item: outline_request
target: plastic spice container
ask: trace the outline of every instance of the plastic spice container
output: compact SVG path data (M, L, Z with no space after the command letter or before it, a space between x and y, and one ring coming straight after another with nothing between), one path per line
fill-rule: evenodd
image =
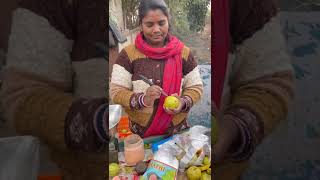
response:
M124 154L127 165L132 166L136 165L139 161L143 161L145 152L144 151L144 144L143 140L140 136L136 134L132 134L124 139Z

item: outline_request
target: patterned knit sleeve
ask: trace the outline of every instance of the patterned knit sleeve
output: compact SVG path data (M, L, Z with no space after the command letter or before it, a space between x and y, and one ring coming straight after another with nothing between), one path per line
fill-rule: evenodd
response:
M202 95L203 91L203 84L198 67L197 61L195 59L189 48L184 48L183 56L185 59L183 63L183 76L182 93L182 97L185 102L186 102L186 106L183 111L189 111L192 106L193 105L199 101Z
M17 133L24 135L32 135L38 137L44 142L58 149L66 149L64 134L64 127L65 117L71 105L75 98L71 95L72 87L72 71L70 55L73 44L62 31L56 29L41 13L30 7L20 5L13 13L11 31L8 48L6 63L3 74L3 85L1 89L1 94L5 117L11 127L15 129ZM21 4L29 4L27 5L37 4L36 1L22 1ZM57 15L52 12L52 16Z
M120 53L114 65L113 65L111 77L110 87L109 94L110 92L110 97L113 103L122 105L125 109L132 109L130 110L137 109L141 109L144 107L142 102L143 94L144 93L135 93L132 91L133 87L132 82L132 77L133 73L132 68L132 64L129 58L125 49L123 49Z
M72 80L80 78L76 75L72 65L71 54L75 60L85 60L99 57L92 53L92 47L86 47L85 44L91 44L81 39L74 39L74 37L87 37L84 39L95 42L96 38L103 40L103 36L104 28L98 28L97 15L87 16L96 20L90 20L82 17L81 25L73 24L74 15L73 6L66 2L31 0L23 0L19 2L19 6L13 13L11 31L7 56L6 63L3 74L3 84L1 88L1 93L3 110L8 124L14 128L16 132L22 135L32 135L37 137L44 143L55 149L64 151L70 148L70 139L79 142L84 142L85 146L97 146L93 142L97 139L93 125L93 120L96 109L101 105L107 103L104 101L91 101L90 106L78 97L73 94L75 89L73 85L80 86ZM85 17L85 11L79 9L78 13ZM81 4L81 8L87 7L87 2ZM84 134L89 135L86 138L80 139ZM64 136L70 132L71 138ZM88 28L96 30L96 31L89 31ZM74 35L74 31L80 34ZM93 22L88 25L88 21ZM91 32L90 35L84 33ZM91 11L91 13L100 11ZM97 3L95 6L101 5ZM77 27L81 29L73 29ZM77 113L81 110L81 114ZM78 147L82 149L84 146ZM74 126L81 124L81 126Z
M225 110L225 116L231 117L240 129L241 135L241 142L234 149L232 156L235 160L241 160L248 159L252 154L257 145L261 143L264 137L269 134L278 125L280 121L286 119L290 103L294 96L293 85L294 76L289 56L286 53L286 48L284 39L281 33L281 29L278 16L275 16L260 30L255 33L252 37L244 41L239 47L236 52L237 56L233 69L238 69L232 76L231 84L232 94L231 105Z

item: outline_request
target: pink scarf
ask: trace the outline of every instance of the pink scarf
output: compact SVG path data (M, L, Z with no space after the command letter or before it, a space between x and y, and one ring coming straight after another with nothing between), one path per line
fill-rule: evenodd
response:
M213 88L213 94L212 99L219 109L220 108L225 78L226 74L228 58L229 48L229 35L230 37L229 28L229 0L219 0L212 3L213 15L212 21L213 29L213 37L212 43L213 47L212 54L213 62L212 60L213 74L212 82Z
M165 64L162 87L163 90L169 95L170 95L176 92L179 96L182 77L182 59L181 55L184 44L180 41L174 36L168 34L169 40L165 47L158 48L154 48L149 45L144 41L142 33L137 35L135 42L135 46L144 54L149 58L157 60L162 60L166 61ZM160 135L165 134L172 120L173 116L166 113L163 108L163 105L165 97L162 95L160 98L158 107L154 118L151 123L151 124L144 134L144 138L145 137L156 135Z

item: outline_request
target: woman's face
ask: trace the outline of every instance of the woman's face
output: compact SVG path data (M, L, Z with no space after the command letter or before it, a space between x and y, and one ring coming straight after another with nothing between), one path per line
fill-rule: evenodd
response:
M153 47L160 47L164 46L164 42L166 37L167 36L169 27L168 20L167 16L159 9L154 9L156 10L149 10L142 20L141 26L144 36L149 44Z

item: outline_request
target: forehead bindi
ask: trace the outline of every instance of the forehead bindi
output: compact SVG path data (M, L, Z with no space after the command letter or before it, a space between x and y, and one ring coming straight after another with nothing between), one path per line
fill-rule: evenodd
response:
M167 20L167 16L165 16L165 14L159 9L155 9L157 10L149 10L146 15L143 19L142 21L145 23L154 23L158 22L165 21Z

